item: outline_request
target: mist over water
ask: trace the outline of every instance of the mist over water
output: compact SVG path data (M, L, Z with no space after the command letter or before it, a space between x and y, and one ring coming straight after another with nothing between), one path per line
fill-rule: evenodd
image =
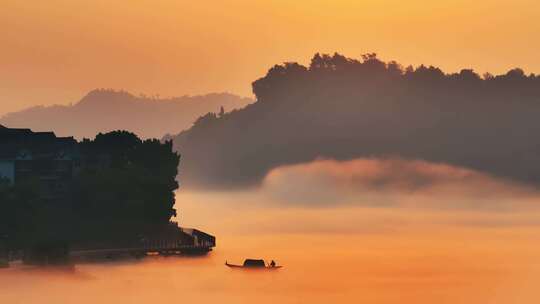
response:
M174 301L209 303L458 303L537 303L539 299L534 282L540 278L540 249L536 245L540 237L540 213L537 207L539 196L534 189L490 177L481 173L437 164L364 159L350 162L318 161L314 163L276 169L267 176L260 188L233 192L209 192L180 190L177 195L178 220L182 226L196 227L217 235L217 248L206 257L151 257L138 261L133 260L77 265L74 270L42 269L19 265L0 271L0 303L162 303ZM232 270L223 265L226 260L232 263L242 263L244 258L275 259L284 269L269 272Z

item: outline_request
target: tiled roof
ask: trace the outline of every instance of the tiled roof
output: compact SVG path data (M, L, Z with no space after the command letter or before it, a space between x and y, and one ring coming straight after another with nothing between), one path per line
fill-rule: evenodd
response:
M53 153L56 151L69 149L75 145L76 141L71 137L56 137L53 132L33 132L29 129L13 129L4 127L0 129L0 158L14 158L20 150L28 150L40 155Z

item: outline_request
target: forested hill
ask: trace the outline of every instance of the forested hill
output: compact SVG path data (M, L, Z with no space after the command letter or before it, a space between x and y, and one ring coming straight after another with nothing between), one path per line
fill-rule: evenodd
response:
M256 185L270 169L281 165L311 161L319 157L342 160L363 157L385 157L390 156L447 163L479 170L499 176L532 183L540 183L540 141L537 136L540 130L540 77L526 74L520 69L514 69L505 74L497 76L487 74L480 76L471 70L465 69L458 73L448 74L435 67L403 67L395 62L383 62L373 54L364 55L360 60L347 58L338 54L332 56L316 54L308 67L295 63L288 63L271 67L266 76L253 82L253 88L257 101L243 109L223 114L210 113L198 119L192 128L174 137L174 148L182 152L183 161L180 176L182 183L187 186L230 187Z
M102 89L91 91L76 104L67 106L40 106L17 112L8 114L0 118L0 123L13 128L21 127L30 128L36 131L53 131L60 136L73 136L80 139L84 137L92 138L99 132L104 133L115 130L127 130L137 133L143 138L159 138L169 133L174 134L190 127L197 117L211 111L218 111L223 106L226 111L242 107L254 101L248 98L242 98L235 95L224 93L161 99L156 97L136 96L124 91L105 90Z

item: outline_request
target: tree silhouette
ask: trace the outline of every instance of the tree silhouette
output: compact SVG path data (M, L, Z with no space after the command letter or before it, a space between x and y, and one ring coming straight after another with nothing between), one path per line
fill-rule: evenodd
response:
M75 180L73 197L78 199L74 205L75 217L87 219L81 228L89 238L96 237L94 232L103 230L104 225L115 231L133 236L144 231L153 226L168 224L171 217L176 215L174 193L178 186L176 179L180 156L172 152L172 142L162 143L156 139L142 141L135 134L124 131L117 131L104 134L98 134L94 141L86 140L81 143L81 157L83 165L82 172Z
M225 111L223 106L220 107L219 115L218 115L220 118L224 116L225 115Z
M310 161L319 157L345 160L358 157L393 156L453 164L524 182L540 183L540 144L526 135L540 131L540 77L526 74L522 69L514 69L503 75L481 77L471 69L464 69L457 73L446 74L439 68L425 65L404 68L397 62L384 62L372 53L364 55L358 60L339 55L315 54L308 67L292 62L273 66L265 76L253 82L253 91L258 100L253 104L223 116L210 113L197 120L192 128L173 137L175 149L182 150L184 160L180 175L187 186L222 187L252 186L259 183L270 169L282 165Z

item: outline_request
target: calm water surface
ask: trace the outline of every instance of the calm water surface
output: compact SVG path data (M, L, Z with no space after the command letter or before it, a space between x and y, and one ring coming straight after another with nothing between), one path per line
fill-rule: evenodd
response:
M195 226L216 234L219 246L206 257L151 257L138 261L133 260L98 264L77 265L74 270L43 269L18 265L0 272L0 303L45 304L80 303L85 304L108 303L164 303L183 301L190 303L350 303L536 303L540 298L535 282L540 278L540 249L537 245L540 231L535 224L521 225L513 224L533 221L536 217L528 213L509 215L505 213L415 210L399 208L364 208L349 206L317 208L271 206L254 200L264 198L237 193L219 194L181 193L178 197L179 220L186 226ZM286 267L278 271L246 271L229 269L223 265L225 261L241 263L244 258L275 259Z

